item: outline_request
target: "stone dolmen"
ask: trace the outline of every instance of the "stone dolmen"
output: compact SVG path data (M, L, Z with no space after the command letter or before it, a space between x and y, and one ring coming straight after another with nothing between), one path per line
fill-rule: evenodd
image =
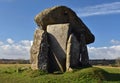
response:
M31 57L31 68L34 70L38 69L46 71L51 73L55 71L59 71L63 72L67 71L71 71L72 69L86 66L90 66L89 62L89 58L87 48L87 44L93 43L95 39L94 35L91 32L88 28L81 20L76 14L74 11L69 8L65 6L57 6L50 8L46 9L38 14L35 18L35 22L36 22L39 28L37 29L36 30L34 34L34 39L33 44L30 51Z

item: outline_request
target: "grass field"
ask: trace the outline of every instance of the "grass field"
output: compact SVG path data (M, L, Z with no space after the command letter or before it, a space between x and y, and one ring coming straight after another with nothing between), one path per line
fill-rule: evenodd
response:
M72 71L74 72L67 72L63 74L58 73L58 74L56 73L52 74L48 74L45 72L43 72L39 70L33 71L30 69L30 65L28 64L0 64L0 83L120 83L120 67L115 67L101 66L97 66L81 69L77 70L79 69Z

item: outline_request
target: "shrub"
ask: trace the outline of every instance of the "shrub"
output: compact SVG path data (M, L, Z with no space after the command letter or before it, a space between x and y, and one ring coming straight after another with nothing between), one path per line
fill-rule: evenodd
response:
M116 60L116 65L119 66L120 66L120 58L119 56Z

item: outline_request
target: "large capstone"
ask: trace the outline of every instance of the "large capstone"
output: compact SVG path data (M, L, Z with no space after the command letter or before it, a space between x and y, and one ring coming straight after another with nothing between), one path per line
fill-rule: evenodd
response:
M35 20L38 26L40 26L43 30L47 30L46 27L47 29L47 25L55 24L70 23L72 27L72 32L76 34L75 35L79 41L80 36L79 35L82 29L83 31L84 29L85 40L86 38L86 44L88 44L94 42L95 37L94 36L88 28L76 14L73 10L65 6L56 6L51 8L46 9L38 14L35 18Z

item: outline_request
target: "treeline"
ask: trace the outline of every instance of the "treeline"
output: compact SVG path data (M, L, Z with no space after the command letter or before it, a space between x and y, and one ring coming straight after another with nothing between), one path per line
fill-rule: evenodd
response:
M0 64L30 64L30 61L29 60L19 59L0 59Z
M111 65L116 64L116 59L92 59L94 60L89 60L89 63L92 65Z
M120 66L120 58L116 59L97 59L89 60L89 63L92 65L107 65L116 66ZM30 64L30 60L18 59L0 59L0 64Z
M120 67L120 58L116 58L118 59L101 59L91 60L88 62L92 65L96 65L107 66L117 67Z

